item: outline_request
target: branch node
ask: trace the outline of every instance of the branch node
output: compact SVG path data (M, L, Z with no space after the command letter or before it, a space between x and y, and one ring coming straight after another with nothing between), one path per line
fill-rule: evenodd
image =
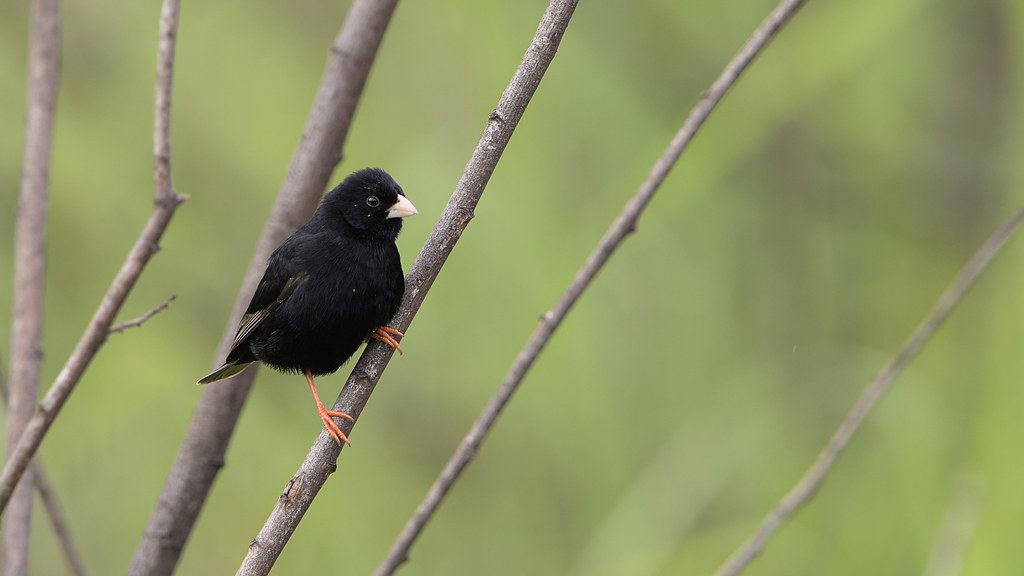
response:
M287 485L285 490L282 494L282 500L290 502L295 500L298 496L303 486L304 482L302 475L300 474L292 478Z
M173 209L190 198L188 195L178 194L173 189L169 189L164 193L156 194L154 198L154 205L166 209Z
M370 373L366 367L360 367L352 371L350 378L350 381L355 382L361 385L364 385L369 382L372 382L374 378Z
M206 460L208 464L213 470L220 470L227 464L223 458L210 458Z

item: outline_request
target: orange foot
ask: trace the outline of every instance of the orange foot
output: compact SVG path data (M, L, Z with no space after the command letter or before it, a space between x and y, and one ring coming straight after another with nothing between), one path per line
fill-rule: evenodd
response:
M325 408L320 399L310 370L304 372L316 404L318 414L325 428L339 446L343 443L351 446L346 436L340 429L338 425L331 417L343 418L353 422L355 421L351 416L344 412L329 410Z
M395 329L384 326L380 326L370 336L370 338L384 342L402 354L403 352L399 344L391 335L396 335L400 337L404 337L403 333Z

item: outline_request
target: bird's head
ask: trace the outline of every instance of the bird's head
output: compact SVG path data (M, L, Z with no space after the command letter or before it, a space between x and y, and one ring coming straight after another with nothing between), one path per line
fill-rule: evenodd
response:
M402 218L417 214L417 210L405 196L402 189L387 172L378 168L367 168L351 174L325 196L320 208L330 220L342 220L357 230L373 235L382 235L393 240L400 233Z

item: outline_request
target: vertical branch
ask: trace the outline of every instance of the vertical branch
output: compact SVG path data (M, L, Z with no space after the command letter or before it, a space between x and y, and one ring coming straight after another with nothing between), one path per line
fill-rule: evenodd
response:
M32 2L29 73L24 152L16 222L12 328L11 341L11 392L8 425L7 450L10 455L33 414L38 393L38 381L42 356L41 343L45 270L46 220L54 115L59 82L61 41L59 0L36 0ZM3 573L9 575L28 574L33 480L30 473L15 489L11 505L2 522Z
M180 0L165 0L161 7L155 87L153 130L153 160L154 204L159 205L167 204L176 205L178 201L173 189L170 164L170 126L174 60L180 4Z
M409 271L402 305L391 324L403 331L408 327L444 263L471 219L488 181L556 52L577 4L577 0L552 0L549 5L521 62L487 122L476 148L445 209ZM268 574L295 529L329 475L335 470L340 447L322 431L302 464L287 486L257 537L251 543L237 574L251 576ZM358 418L394 351L389 346L371 341L355 366L333 408ZM341 426L345 433L351 432L352 424L342 421Z
M554 306L542 316L538 325L523 347L491 399L451 457L375 572L375 576L388 576L406 559L410 549L457 479L478 451L483 441L507 403L572 307L627 236L635 230L637 220L675 164L704 122L742 73L788 20L793 16L805 0L784 0L760 25L690 112L683 124L652 167L648 175L604 235Z
M398 0L355 0L331 48L324 73L304 130L279 193L263 230L224 332L217 354L218 362L226 355L237 328L237 323L253 293L272 250L312 214L332 172L340 160L350 124L384 34ZM135 575L169 574L173 571L223 460L232 433L257 371L255 366L227 381L215 383L204 389L164 486L133 556L128 573Z
M156 160L154 208L144 228L98 307L84 333L56 379L40 403L38 409L28 422L15 447L10 451L0 476L0 512L8 505L15 485L27 468L47 432L93 358L107 338L111 324L150 259L159 249L159 242L177 207L186 197L177 195L171 187L169 173L169 143L164 142L156 148L165 158ZM178 0L165 0L161 21L161 38L168 41L161 43L160 59L162 68L169 70L173 65L173 50L176 33ZM167 73L158 75L158 91L167 102L156 111L160 115L169 115L170 84L171 76ZM157 126L169 126L169 118L156 121ZM161 138L168 139L166 129Z

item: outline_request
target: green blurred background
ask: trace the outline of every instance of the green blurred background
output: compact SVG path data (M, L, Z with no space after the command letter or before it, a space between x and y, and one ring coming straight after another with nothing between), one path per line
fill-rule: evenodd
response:
M865 385L893 355L966 259L1024 199L1024 5L1019 0L811 2L753 66L704 127L628 239L557 333L469 469L418 543L403 574L708 574L721 563L804 471ZM434 286L355 430L353 442L275 567L278 574L367 574L375 567L543 314L551 306L704 90L775 3L765 0L679 1L581 2L561 49L496 170L471 224ZM124 573L201 391L193 382L208 371L252 249L292 155L347 3L224 1L182 5L173 105L173 170L177 191L189 195L120 316L130 320L175 294L174 305L139 329L111 337L75 391L40 452L92 574ZM965 533L964 574L1024 574L1024 387L1024 240L1016 238L870 417L814 501L780 532L748 574L923 574L947 518ZM43 387L55 378L150 212L152 93L159 2L69 2L63 3L64 45L50 200ZM335 181L364 165L385 167L420 209L398 240L408 267L458 180L485 123L536 27L545 2L437 2L400 3L370 78ZM180 574L232 574L320 428L303 379L261 370L227 456L178 569ZM10 324L12 238L24 123L28 1L0 2L0 327ZM34 574L59 574L64 569L39 506L33 542ZM334 398L346 377L341 373L319 380L324 398ZM0 346L6 365L10 333L4 328Z

